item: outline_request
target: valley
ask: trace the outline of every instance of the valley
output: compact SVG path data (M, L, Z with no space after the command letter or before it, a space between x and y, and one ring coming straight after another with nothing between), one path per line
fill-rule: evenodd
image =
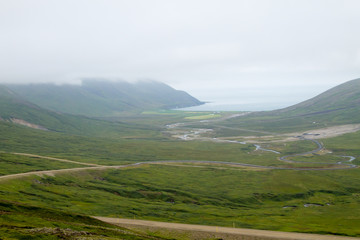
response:
M103 223L88 216L145 220L173 223L182 223L233 228L260 229L281 232L294 232L320 234L326 239L356 238L360 236L359 228L360 220L356 211L360 208L360 178L359 169L360 159L358 106L354 104L354 87L360 80L350 82L350 99L337 104L343 108L330 104L321 109L316 105L326 100L318 97L309 104L301 104L297 107L269 112L193 112L164 109L138 109L112 115L108 112L106 118L76 115L55 111L55 105L45 109L4 89L0 98L0 199L0 220L2 227L0 233L9 239L24 236L40 239L110 239L124 238L129 239L197 239L189 233L177 233L170 230L151 230L131 228L126 224L121 228ZM32 220L30 212L35 209L41 213ZM67 238L65 228L74 229ZM270 235L261 235L258 239L271 239ZM208 235L200 239L215 239L214 235ZM341 86L341 93L349 88ZM47 217L50 213L57 217ZM249 234L249 238L257 236Z

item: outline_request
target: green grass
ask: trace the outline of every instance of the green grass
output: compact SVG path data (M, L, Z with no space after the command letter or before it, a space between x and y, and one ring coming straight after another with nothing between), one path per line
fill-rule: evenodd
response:
M330 155L330 154L321 155L313 154L315 155L304 156L290 157L287 159L300 162L313 162L330 163L335 163L340 162L348 160L344 158L339 156Z
M149 239L159 240L169 238L156 237L104 223L95 219L82 215L47 208L39 207L7 201L0 200L0 233L1 239L7 240L20 239L26 240L31 239L37 240L42 239L46 240L51 239L67 240L80 238L91 239L101 239L105 240L120 239L138 240Z
M324 139L322 140L326 147L334 153L332 154L339 155L347 156L351 155L357 158L351 163L355 164L360 165L360 131L357 132L348 134L347 134L334 138Z
M228 127L243 128L250 130L257 130L281 133L301 131L346 124L359 123L360 121L359 101L360 97L360 79L355 79L355 80L347 82L325 92L313 98L293 106L283 109L264 112L258 112L235 118L231 118L221 124ZM225 129L218 129L217 134L224 136L229 136ZM242 133L245 135L250 133Z
M264 152L254 152L255 147L250 144L249 145L218 143L193 141L185 141L166 139L110 139L92 137L68 135L60 133L40 131L7 123L0 123L0 132L1 150L9 152L21 152L68 159L81 162L102 164L107 165L118 165L122 164L146 161L167 160L197 160L226 161L270 165L277 165L276 154Z
M184 107L192 106L201 104L202 103L185 92L176 90L165 84L158 82L143 82L131 83L118 81L118 82L87 80L80 85L63 85L43 84L21 85L8 85L7 87L23 98L44 108L59 112L92 117L115 117L121 115L125 112L139 112L150 109Z
M221 137L244 136L255 136L268 135L272 133L289 133L306 131L340 125L349 124L356 124L360 122L360 114L359 107L355 108L344 109L340 111L331 112L320 114L301 116L289 116L270 113L256 113L226 120L220 123L215 122L195 123L190 126L200 128L210 128L215 130L212 136ZM263 132L269 132L267 133L261 133Z
M313 142L312 141L300 140L301 141L281 142L267 143L261 144L262 147L268 149L272 149L281 152L281 155L289 155L311 151L317 148L317 145Z
M52 207L82 214L155 220L225 226L231 227L234 222L239 227L266 229L284 231L310 232L356 236L360 236L359 225L360 219L355 209L359 209L360 205L359 193L360 189L360 178L359 169L330 171L298 171L280 170L254 171L244 170L220 169L212 167L197 168L155 165L120 170L96 171L90 171L68 174L63 174L52 177L31 177L21 180L10 180L0 186L0 194L12 201L21 201L32 205ZM317 204L322 206L303 207L308 203ZM285 206L296 206L289 208Z
M205 115L193 116L185 117L185 119L196 120L203 120L217 118L221 117L221 115L219 114L209 114Z
M179 113L178 111L172 110L167 110L160 109L156 110L150 110L144 111L140 114L149 115L166 115L164 116L178 115Z
M154 125L149 126L148 124L141 123L137 123L129 121L125 123L118 121L104 121L97 119L93 119L86 117L59 113L43 109L33 104L20 99L15 95L13 95L4 93L5 89L0 86L0 124L2 125L12 121L12 119L17 119L25 121L28 123L38 125L52 132L60 132L65 134L86 136L117 139L122 138L161 138L161 135L159 131L161 128Z
M59 169L73 168L84 167L84 165L79 165L81 164L63 162L52 160L38 158L11 154L5 153L0 153L0 175L4 175L20 173L26 172L46 170Z
M164 128L165 125L174 123L185 122L187 125L193 123L199 122L193 120L203 120L203 118L198 119L197 116L204 116L209 117L213 116L220 117L225 117L234 114L234 112L222 112L218 113L210 112L196 112L192 111L170 110L154 110L152 111L146 111L141 114L134 114L126 116L120 116L116 119L125 123L136 123L142 125L154 126Z
M65 211L79 214L121 217L202 224L251 228L360 236L359 228L360 220L356 213L360 206L359 194L360 190L360 169L325 171L301 171L249 169L202 165L194 168L188 163L185 167L154 165L118 170L96 171L87 171L65 174L59 174L54 177L31 177L2 181L0 187L0 198L45 209L44 213L54 214L58 211ZM232 120L227 121L225 125L240 129L224 128L219 127L220 123L201 123L185 117L200 117L211 113L201 113L164 111L144 114L116 117L124 122L118 123L74 117L63 122L59 131L41 131L0 121L0 151L13 152L22 152L68 159L81 162L114 165L157 160L204 160L237 162L270 166L300 166L315 167L319 165L302 163L287 164L277 160L277 154L255 150L252 144L237 144L191 141L182 141L171 139L161 132L168 123L185 122L203 127L216 128L215 136L264 135L264 133L248 132L244 128L263 131L275 131L284 132L342 123L345 116L326 115L334 118L314 124L311 117L292 119L279 119L262 116L257 123L250 118L240 123ZM349 155L357 157L353 164L360 164L360 133L354 133L335 138L323 140L325 147L334 154L308 157L295 157L294 160L329 161L333 163L338 159L337 155ZM67 168L78 164L64 163L0 153L0 175L38 170ZM56 219L47 220L40 216L34 215L34 223L24 216L0 214L4 228L0 228L0 235L16 238L17 234L24 234L23 229L43 227L53 227L60 224ZM265 143L262 147L276 150L286 155L309 151L317 148L314 143L307 141L284 143ZM47 125L55 124L57 120L44 118ZM319 204L320 206L303 207L306 203ZM35 120L36 114L28 117ZM67 225L60 225L62 230Z

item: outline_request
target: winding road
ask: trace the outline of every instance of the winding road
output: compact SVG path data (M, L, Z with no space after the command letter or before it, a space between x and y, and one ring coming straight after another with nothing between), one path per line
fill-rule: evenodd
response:
M303 140L310 141L316 144L317 148L311 151L291 155L281 156L278 160L289 163L307 163L323 165L333 165L337 167L306 168L304 167L284 167L264 166L248 164L241 163L231 164L232 165L238 165L242 166L259 168L289 170L287 169L298 170L305 170L309 171L314 170L335 170L355 168L359 166L350 163L357 158L350 156L341 156L339 157L349 158L349 160L340 161L335 164L330 163L318 162L308 162L289 160L290 157L303 156L313 154L318 152L324 149L324 145L317 140L307 138L304 136L294 136L294 138L298 138L299 140ZM214 130L208 129L190 128L190 130L182 136L178 136L178 138L188 141L189 140L205 140L214 142L246 144L246 142L214 138L200 136L201 134ZM228 129L239 130L257 133L268 134L275 136L281 136L281 134L262 131L250 130L246 129L229 127L223 126L216 124L215 127ZM198 123L202 123L205 121L195 121L197 122L179 123L171 124L165 126L169 129L174 130L185 127L189 125ZM213 122L217 123L231 118L242 116L237 114L232 115L218 119L210 120L206 120L205 123ZM257 144L252 144L256 147L255 151L259 151L258 150L270 152L277 154L281 154L280 152L270 149L263 148ZM185 160L193 163L197 163L200 161L195 161ZM221 162L224 164L229 164L229 162ZM213 161L210 163L219 163ZM312 134L306 134L309 135L314 135Z
M11 154L27 156L57 161L73 163L87 166L85 167L53 170L35 171L0 176L0 180L6 180L20 178L35 175L41 176L42 175L54 175L60 173L74 172L88 170L96 170L115 169L139 166L147 164L156 164L179 163L206 164L226 165L231 166L245 167L266 169L283 170L315 171L328 170L335 170L357 168L358 166L350 163L357 158L350 156L341 156L341 157L350 159L331 164L337 167L323 167L319 168L303 167L287 167L267 166L243 163L236 162L216 161L190 160L173 160L151 161L146 161L122 165L115 165L111 166L80 162L70 160L32 154L26 153L11 153ZM309 163L323 165L329 165L329 163L319 162L308 162L289 160L290 157L303 156L316 153L320 151L325 147L317 140L307 138L303 136L296 136L301 140L311 141L317 145L317 148L311 151L289 155L281 156L278 160L289 163ZM203 139L214 142L229 143L246 144L246 142L213 138L207 137L200 138ZM196 121L198 122L184 123L178 123L166 125L166 128L172 130L183 127L190 124L202 122L204 121ZM219 122L234 117L241 116L238 114L228 116L220 119L212 120L208 120L205 122ZM282 154L274 150L262 148L260 145L254 144L257 150L272 152L276 154ZM193 128L189 131L194 135L199 135L204 132L203 129ZM197 138L189 137L190 134L186 134L180 139L185 140L194 140ZM219 128L224 126L215 125ZM270 133L274 135L280 135L275 133ZM261 132L268 134L269 132ZM254 132L260 132L259 130Z
M21 155L57 161L73 163L84 165L84 167L52 170L36 171L0 176L0 181L12 180L35 175L40 176L46 175L51 176L62 173L92 170L120 169L123 168L136 167L148 164L186 163L199 164L212 164L256 168L278 170L318 171L321 170L334 170L355 168L359 166L350 163L356 158L352 156L340 156L349 159L335 163L336 167L311 168L291 167L286 167L266 166L242 163L234 162L212 161L188 160L175 160L153 161L146 161L128 164L112 166L108 166L90 163L78 162L71 160L38 155L26 153L12 153L10 154ZM175 229L187 231L199 231L216 233L233 234L243 237L245 236L254 237L257 239L295 239L304 240L308 239L325 240L334 240L359 239L339 236L330 236L298 233L278 232L250 229L228 228L212 226L206 226L183 224L167 223L148 221L123 219L99 217L94 217L100 220L106 222L119 225L139 225L149 227ZM316 144L317 148L311 151L289 155L281 156L278 160L289 163L303 163L330 164L319 162L304 162L289 160L290 157L302 156L316 153L324 149L323 144L317 140L307 138L303 136L298 136L299 140L303 140L310 141ZM247 144L244 142L212 138L207 139L214 142L225 142L230 143ZM260 145L253 145L259 150L272 152L276 155L281 153L274 150L262 148ZM185 125L180 123L178 124L168 125L168 128L177 128ZM202 132L194 128L192 131L198 134ZM183 140L192 140L186 138Z
M267 166L234 162L218 161L189 160L171 160L153 161L149 161L139 162L131 164L117 165L110 166L84 163L68 160L69 162L82 164L85 165L93 165L88 167L74 168L52 170L36 171L27 172L23 173L12 174L0 176L0 181L5 180L16 179L33 175L41 176L45 175L54 176L55 174L73 172L89 170L95 170L118 169L123 168L134 167L149 164L156 164L179 163L206 164L211 164L232 166L256 168L266 169L289 170L309 171L330 170L338 170L343 169L356 168L358 165L350 164L346 164L342 162L335 163L338 165L342 165L342 167L330 168L312 168L290 167L285 167ZM294 163L298 163L295 161L287 160L288 157L299 156L319 151L318 149L309 152L284 156L280 158L283 161ZM29 155L38 157L39 158L44 158L57 161L63 161L66 159L60 159L49 157L30 154L20 153L12 153L12 154L29 156ZM355 158L351 156L342 156L351 159L347 161L349 162L353 161ZM318 163L321 164L327 164L325 163Z
M313 142L317 145L317 148L311 151L302 153L298 153L296 154L283 156L279 158L282 161L290 163L307 163L320 164L324 164L328 165L330 163L320 162L310 162L298 161L290 160L287 158L299 156L303 156L316 153L324 149L324 147L322 143L321 143L317 140L313 139L309 139L302 136L297 137L302 140L305 140ZM355 157L351 156L339 156L345 158L349 158L349 160L345 161L340 161L335 164L345 166L339 169L355 168L358 166L357 165L349 163L344 163L347 162L351 162L356 159ZM326 170L328 170L329 169L323 168L321 169Z

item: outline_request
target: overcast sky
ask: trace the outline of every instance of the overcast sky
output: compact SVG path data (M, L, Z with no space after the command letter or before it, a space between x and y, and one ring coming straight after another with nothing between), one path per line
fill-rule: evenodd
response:
M185 90L201 100L225 104L258 104L259 108L266 108L265 104L283 106L304 100L345 81L360 77L360 0L354 0L213 0L32 0L0 0L0 83L54 82L59 83L79 83L82 78L95 77L130 80L143 79L151 79L164 82L178 89Z

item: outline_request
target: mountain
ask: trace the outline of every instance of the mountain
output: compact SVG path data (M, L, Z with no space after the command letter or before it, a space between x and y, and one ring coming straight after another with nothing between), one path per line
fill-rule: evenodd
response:
M32 84L26 85L7 85L7 87L28 101L44 108L59 112L94 117L111 117L116 116L124 112L130 112L161 108L165 109L185 107L193 106L202 104L203 103L183 91L176 90L163 83L152 81L141 81L134 83L119 81L115 82L103 80L93 80L89 79L83 81L81 85Z
M315 97L295 105L282 109L271 112L277 114L284 114L284 113L293 115L298 114L318 114L344 110L346 109L357 108L360 106L360 78L349 81L330 89L319 95Z
M130 136L134 138L145 136L153 133L154 127L150 128L150 127L134 123L112 122L94 119L84 116L80 116L55 112L41 107L24 99L17 93L16 93L5 86L0 85L0 124L5 124L12 123L41 130L64 133L75 135L84 135L97 137L101 136L114 137L123 137Z
M243 117L229 119L226 124L229 127L241 127L255 130L286 132L313 129L346 124L360 123L360 79L354 79L332 88L313 98L289 107L277 110L260 112L254 112Z
M57 122L54 124L59 124L63 120L61 116L57 113L42 109L34 104L24 100L14 92L4 86L0 86L0 120L14 122L22 125L26 125L37 129L48 130L44 125L49 126L48 122Z

